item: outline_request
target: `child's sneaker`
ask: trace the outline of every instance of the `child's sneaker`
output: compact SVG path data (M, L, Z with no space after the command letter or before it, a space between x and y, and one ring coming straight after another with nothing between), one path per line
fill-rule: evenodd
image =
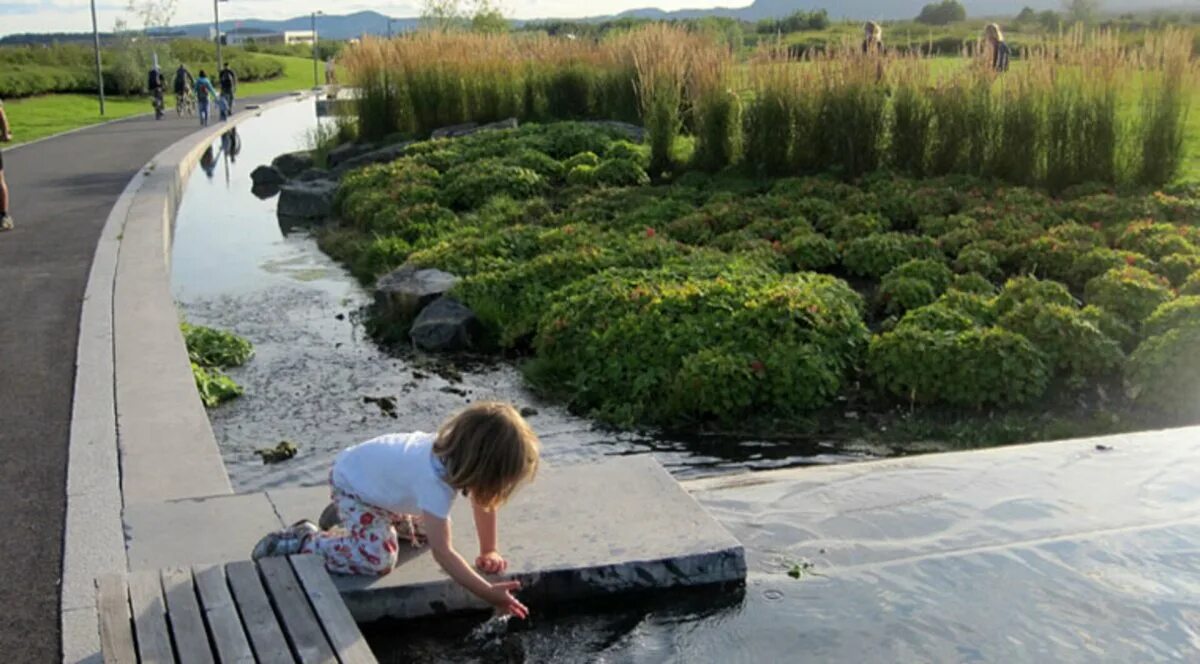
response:
M14 223L11 215L5 214L0 219L0 231L5 231L12 230L14 226Z
M285 529L271 533L263 537L256 545L250 555L253 560L269 557L293 555L300 552L307 538L319 532L316 526L310 520L302 520Z

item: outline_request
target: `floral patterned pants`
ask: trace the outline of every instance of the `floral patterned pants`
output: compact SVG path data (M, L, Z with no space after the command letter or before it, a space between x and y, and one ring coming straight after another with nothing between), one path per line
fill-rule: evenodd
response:
M338 509L343 527L318 533L303 544L302 553L311 553L323 556L327 570L336 573L358 575L385 575L393 569L397 561L398 541L397 526L404 537L413 538L415 529L414 516L394 513L365 502L355 495L332 485L331 496Z

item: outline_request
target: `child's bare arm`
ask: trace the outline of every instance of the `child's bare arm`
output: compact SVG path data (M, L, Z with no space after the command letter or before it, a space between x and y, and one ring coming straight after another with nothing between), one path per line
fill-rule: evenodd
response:
M488 510L473 501L472 500L474 521L479 542L479 555L475 562L477 568L485 573L496 574L504 572L507 568L507 563L499 552L498 541L497 512Z
M510 593L520 588L520 583L516 581L490 583L473 570L451 544L451 533L449 521L424 512L422 521L425 527L430 548L435 559L447 574L458 583L474 594L495 607L498 611L522 618L528 616L528 609Z

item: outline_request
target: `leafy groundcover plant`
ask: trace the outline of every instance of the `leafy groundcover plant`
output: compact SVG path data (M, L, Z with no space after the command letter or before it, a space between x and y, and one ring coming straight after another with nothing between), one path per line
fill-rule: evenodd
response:
M254 354L250 341L228 332L184 322L180 326L185 340L193 374L200 397L206 407L212 408L243 394L243 389L225 374L222 370L243 365Z

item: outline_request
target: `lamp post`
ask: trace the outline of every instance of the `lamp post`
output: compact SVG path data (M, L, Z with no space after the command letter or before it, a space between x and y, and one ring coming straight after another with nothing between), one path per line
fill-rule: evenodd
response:
M93 28L94 48L95 62L97 81L99 96L99 109L101 117L105 115L104 81L103 80L100 47L95 0L91 0L91 15Z
M223 69L221 34L220 24L218 2L221 0L213 0L214 12L214 20L216 47L217 68L218 72Z
M311 24L313 44L312 54L313 58L313 67L314 89L319 87L318 74L318 38L316 24L316 16L323 15L322 11L318 10L311 13Z

